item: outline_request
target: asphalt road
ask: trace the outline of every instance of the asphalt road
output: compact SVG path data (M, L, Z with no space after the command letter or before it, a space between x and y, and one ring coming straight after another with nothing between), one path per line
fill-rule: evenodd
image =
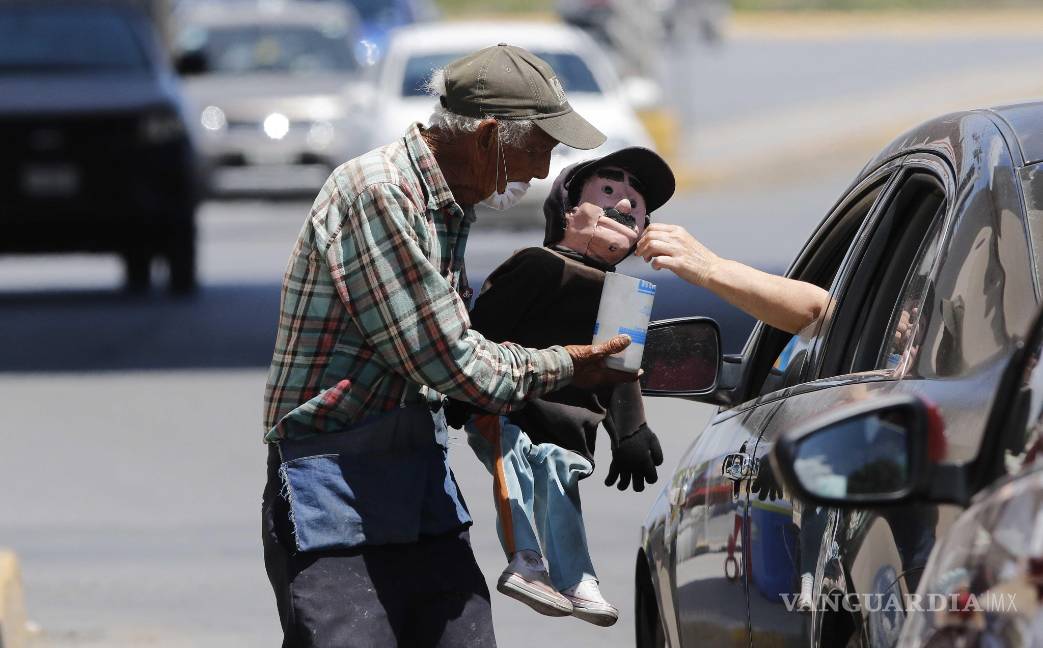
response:
M0 338L8 341L0 357L0 407L5 419L0 431L0 544L14 548L22 560L29 613L41 629L39 646L276 646L275 606L261 564L258 515L264 460L261 433L261 397L273 339L281 271L308 203L208 203L201 212L203 288L190 299L172 299L158 289L141 297L122 294L118 261L104 257L13 257L0 260ZM625 646L632 640L632 574L639 527L659 488L622 493L601 485L609 460L607 443L599 447L596 473L583 487L592 554L607 596L624 611L620 623L607 631L572 619L546 619L494 592L494 614L501 646L574 643ZM482 569L492 585L505 563L496 540L489 477L464 442L454 438L451 460L477 524L471 534ZM754 214L773 213L772 203L792 189L737 203L729 197L734 189L725 188L679 197L664 219L681 221L703 213L705 239L727 238L727 225L752 207ZM711 407L681 401L649 400L649 421L661 437L669 469L708 417ZM520 245L539 244L540 231L499 231L484 225L469 244L479 275L483 259L499 261ZM846 179L838 174L831 189L808 185L798 194L812 213L822 213Z
M202 290L190 299L171 299L160 290L134 297L120 292L121 268L113 257L0 257L0 544L13 548L21 558L30 617L38 624L37 646L277 646L275 605L261 563L258 516L265 453L260 441L262 391L273 339L281 269L309 205L305 202L207 203L200 212ZM1039 53L1039 41L989 39L969 41L901 39L883 42L836 38L806 41L744 37L718 50L690 49L674 63L690 73L673 91L687 118L690 157L704 165L727 158L750 169L677 197L655 217L684 225L719 253L770 269L782 270L877 145L857 138L792 162L785 128L744 139L742 133L758 120L770 123L777 110L821 116L822 123L843 124L845 110L865 96L906 101L915 84L993 69L998 74ZM494 613L500 646L624 646L633 644L632 571L639 526L659 488L621 494L600 484L608 463L606 443L599 450L596 473L582 488L591 548L607 596L623 610L618 626L603 630L572 619L546 619L493 592ZM504 564L493 527L488 475L459 439L453 439L453 464L476 523L472 536L479 562L492 585ZM660 486L712 409L680 401L650 400L647 413L667 453ZM517 248L540 243L538 230L504 231L488 218L477 226L468 251L471 273L478 278ZM688 307L708 313L716 307L702 293L680 294L674 286L658 305L657 317ZM700 152L699 144L725 132L736 134L733 147ZM736 349L743 337L725 330L725 345ZM647 270L635 262L622 270L642 274Z

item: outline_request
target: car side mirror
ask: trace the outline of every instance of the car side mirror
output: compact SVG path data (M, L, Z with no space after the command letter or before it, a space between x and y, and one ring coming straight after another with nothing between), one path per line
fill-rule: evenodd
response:
M897 504L913 499L937 502L961 502L965 500L962 467L934 464L944 453L944 437L939 417L933 408L915 396L902 394L872 400L846 408L786 432L774 447L771 458L773 466L784 482L800 499L817 504L836 507L861 507Z
M209 68L208 60L204 52L200 50L187 50L176 56L174 63L175 71L181 76L187 76L200 75L206 73Z
M702 317L690 317L653 322L649 324L642 359L642 370L641 385L643 394L657 396L697 396L711 393L716 389L721 360L719 328L713 319Z

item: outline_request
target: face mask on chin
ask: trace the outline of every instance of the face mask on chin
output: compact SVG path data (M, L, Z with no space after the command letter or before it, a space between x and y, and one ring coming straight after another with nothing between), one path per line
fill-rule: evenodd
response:
M520 202L530 186L530 182L514 181L508 181L504 192L495 191L480 203L496 210L507 210L516 205ZM498 131L497 148L497 157L503 160L504 177L508 177L507 173L506 158L501 149L499 133ZM495 182L497 188L499 183L499 165L497 165L497 173Z
M497 210L506 210L516 205L520 202L530 186L529 182L512 181L507 183L506 190L502 193L497 191L492 193L490 196L481 201L482 204Z

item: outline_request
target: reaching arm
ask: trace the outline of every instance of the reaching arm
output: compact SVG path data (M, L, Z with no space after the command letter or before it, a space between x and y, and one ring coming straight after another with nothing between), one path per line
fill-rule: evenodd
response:
M667 269L688 282L708 289L728 302L771 326L792 333L798 332L824 314L828 304L828 293L818 286L805 282L763 272L736 261L720 258L680 226L658 223L653 223L648 228L638 244L636 253L647 261L656 269Z

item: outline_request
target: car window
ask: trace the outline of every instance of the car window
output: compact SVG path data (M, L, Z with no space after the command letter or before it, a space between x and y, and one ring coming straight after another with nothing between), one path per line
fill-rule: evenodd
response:
M904 372L905 365L915 355L920 342L917 336L919 317L925 301L930 276L940 251L940 238L943 232L943 219L936 217L929 227L929 231L922 243L915 262L904 283L900 299L892 313L884 338L884 345L874 368L885 370L896 370L900 373Z
M1043 366L1040 362L1043 351L1042 338L1037 335L1035 347L1027 350L1025 367L1015 398L1008 425L1004 435L1004 444L1002 448L1002 470L1008 474L1014 474L1020 471L1026 462L1037 462L1043 459L1043 402Z
M885 345L893 341L887 339L888 330L892 333L900 325L902 315L897 311L907 280L916 276L912 269L929 231L937 218L944 214L945 190L940 181L931 174L921 171L906 172L880 216L873 223L867 245L836 296L837 308L826 342L823 366L818 377L829 377L877 369ZM909 299L919 299L914 286L909 286ZM938 244L936 240L924 248L924 254Z
M128 17L115 10L102 7L56 7L0 6L0 74L91 72L147 72L149 66L145 51L139 42Z
M548 63L553 69L566 92L598 93L602 91L589 67L578 55L566 52L552 52L533 50L534 54ZM427 94L425 85L433 71L444 67L454 60L471 53L465 50L451 52L443 52L410 57L406 63L401 89L402 96L423 96Z
M850 358L842 367L843 374L876 369L896 368L907 335L915 323L918 305L923 299L923 292L936 255L941 220L945 212L945 191L940 181L930 174L917 172L908 176L888 206L875 231L866 257L858 272L874 273L855 326L854 346ZM874 246L879 249L879 260L872 260ZM915 262L921 257L923 264Z
M347 24L342 22L322 25L264 24L246 24L206 28L194 27L186 29L179 38L179 47L184 50L201 50L206 58L208 72L225 74L280 73L299 75L319 73L352 71L357 67Z
M794 278L810 282L829 291L849 249L862 225L878 200L889 176L885 176L854 194L823 236L818 238L805 261L789 275ZM779 330L765 327L760 347L754 361L752 385L761 385L753 393L765 394L796 383L802 378L810 349L810 342L818 331L805 331L798 336Z
M1028 204L1028 208L1026 213L1029 232L1029 241L1031 248L1033 269L1038 293L1043 285L1043 192L1038 188L1043 185L1043 164L1038 164L1021 170L1023 188Z

